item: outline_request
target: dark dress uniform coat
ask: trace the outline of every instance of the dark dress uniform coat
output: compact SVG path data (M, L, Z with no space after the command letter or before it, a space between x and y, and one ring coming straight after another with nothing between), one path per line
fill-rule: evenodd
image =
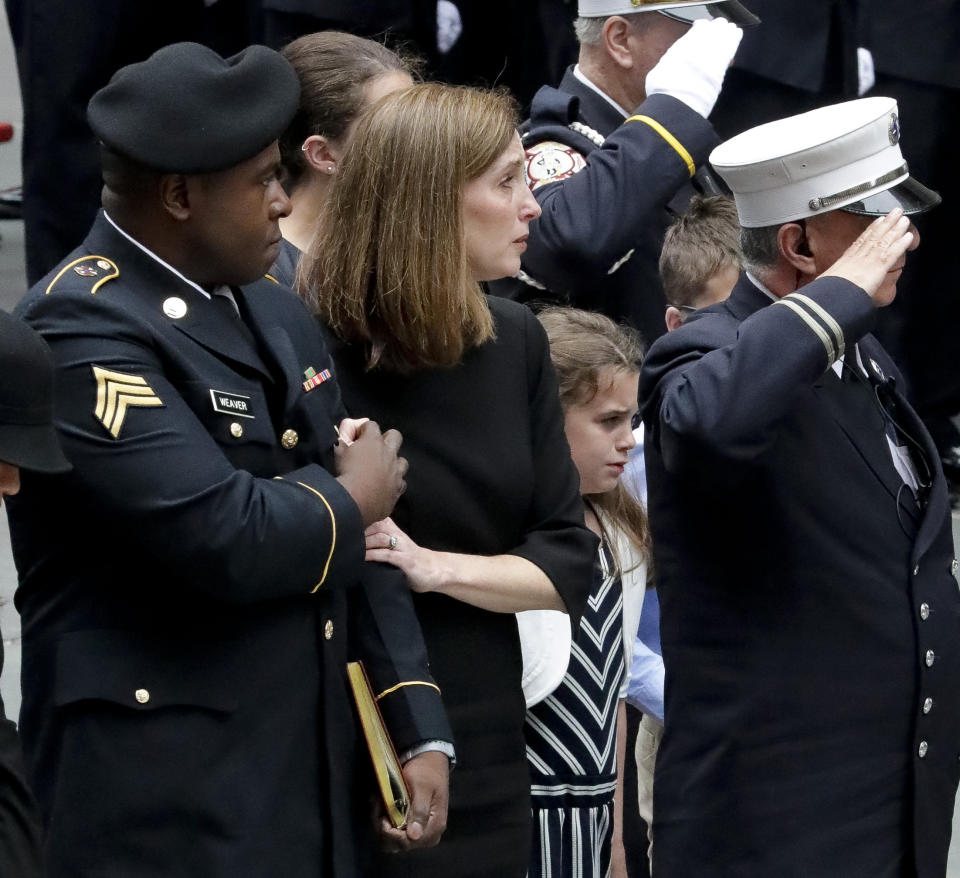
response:
M403 579L388 568L364 564L363 524L355 502L332 476L335 426L344 412L317 324L291 292L266 279L233 291L243 324L125 238L101 214L82 248L29 293L17 311L47 339L57 363L56 423L73 473L33 479L10 510L14 554L20 578L16 599L23 625L23 740L47 826L50 876L305 876L359 874L358 841L369 825L369 786L356 782L354 717L345 682L345 662L353 652L366 659L377 691L397 687L379 702L400 750L426 739L451 739L435 685L425 673L425 650Z
M527 178L543 211L531 224L520 278L490 284L492 292L522 301L556 301L601 313L639 329L648 343L663 333L665 303L657 265L665 231L675 213L684 211L694 193L690 180L718 141L710 123L680 101L667 95L651 95L627 121L608 101L575 77L569 69L558 88L542 87L535 96L522 138L527 155ZM709 192L713 180L700 174L696 181Z
M728 301L705 310L654 345L642 369L641 392L646 428L645 450L666 675L665 735L657 758L654 809L654 875L729 878L944 878L960 763L960 606L946 488L931 439L900 393L897 371L868 331L876 317L873 303L859 288L840 278L820 279L775 304L744 276ZM911 448L921 481L931 481L917 503L894 467L879 400L899 426L890 428ZM845 382L827 367L843 351ZM856 344L869 377L854 370Z

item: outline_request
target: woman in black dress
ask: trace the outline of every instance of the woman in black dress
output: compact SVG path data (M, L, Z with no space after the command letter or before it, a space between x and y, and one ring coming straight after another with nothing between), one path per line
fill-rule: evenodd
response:
M514 612L537 608L566 609L576 623L588 595L597 539L586 529L577 476L563 432L563 419L544 330L527 309L509 301L484 296L480 283L518 271L529 224L540 211L525 183L513 101L503 94L431 84L415 86L384 98L360 121L304 272L303 293L333 334L332 350L346 405L402 432L409 465L406 490L391 519L371 527L367 537L369 559L394 563L406 573L425 635L433 674L442 690L454 730L457 763L452 775L448 829L437 848L383 856L378 870L384 876L525 876L530 841L529 780L525 759L521 658Z

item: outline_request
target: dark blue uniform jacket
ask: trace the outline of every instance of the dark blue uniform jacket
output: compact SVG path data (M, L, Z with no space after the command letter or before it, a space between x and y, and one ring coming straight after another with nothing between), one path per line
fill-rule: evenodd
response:
M553 142L567 146L585 160L586 166L571 176L535 187L535 195L544 213L531 224L527 250L522 259L522 271L539 286L512 279L491 284L492 292L525 301L550 300L604 313L639 329L649 343L664 332L665 303L657 265L665 231L675 212L683 212L694 190L690 183L696 169L702 165L718 140L709 122L674 97L651 95L635 112L643 120L628 121L603 97L579 81L570 69L557 89L543 86L535 96L522 139L528 155L541 143ZM570 125L585 125L603 139L601 146ZM716 182L700 174L696 180L711 191Z
M744 276L728 301L705 310L653 346L642 368L641 392L646 430L645 449L666 678L666 731L656 765L654 876L707 875L723 878L840 878L940 878L944 875L960 764L960 606L946 486L931 439L901 393L898 371L868 331L876 318L874 305L861 289L839 278L820 279L775 303ZM889 428L910 447L920 479L931 483L918 502L894 468L886 433L888 415L899 426ZM855 372L844 382L828 366L844 351L844 374L852 372L856 345L869 376Z

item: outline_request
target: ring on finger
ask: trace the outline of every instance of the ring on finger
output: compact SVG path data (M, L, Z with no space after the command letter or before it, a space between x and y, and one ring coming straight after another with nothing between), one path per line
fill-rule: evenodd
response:
M399 542L399 538L395 535L391 535L389 538L389 549L394 550L398 547Z

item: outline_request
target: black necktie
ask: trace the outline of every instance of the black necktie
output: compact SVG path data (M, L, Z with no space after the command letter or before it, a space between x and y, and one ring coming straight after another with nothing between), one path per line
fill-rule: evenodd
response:
M256 342L251 332L244 322L235 303L227 296L220 294L211 294L211 301L215 307L221 314L223 321L236 328L250 345L256 348Z

